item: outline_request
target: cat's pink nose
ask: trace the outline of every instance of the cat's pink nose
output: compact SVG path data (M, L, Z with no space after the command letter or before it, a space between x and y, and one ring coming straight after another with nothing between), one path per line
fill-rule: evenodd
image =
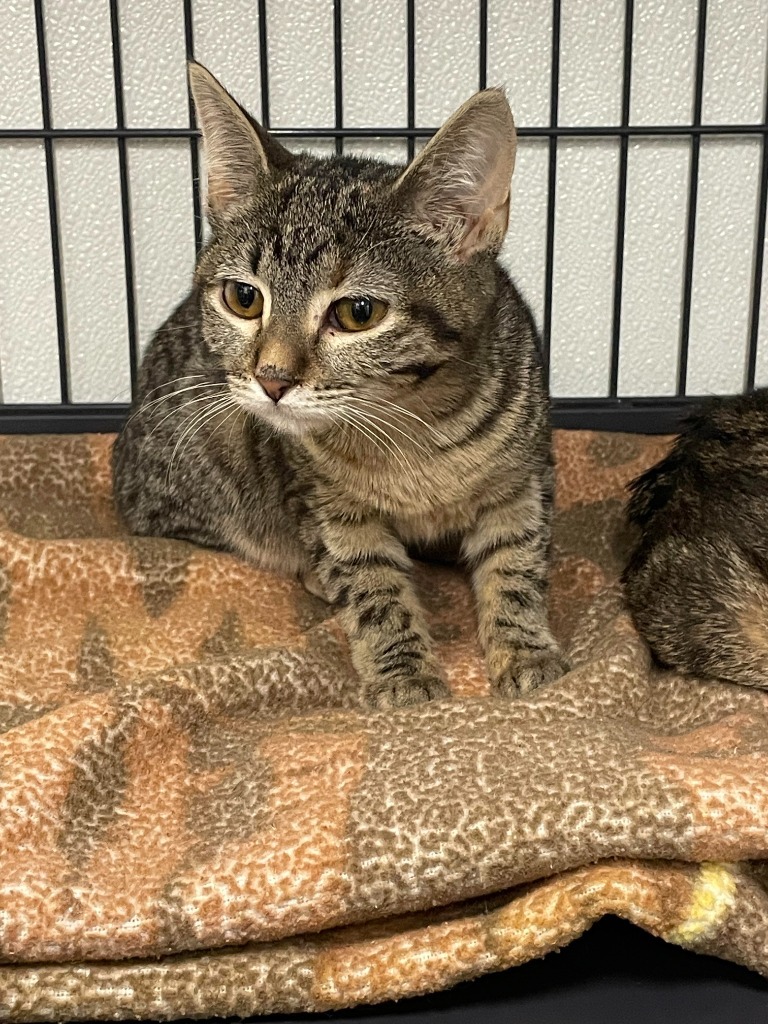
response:
M277 404L284 395L294 386L293 382L282 379L267 379L260 377L255 378L265 393Z

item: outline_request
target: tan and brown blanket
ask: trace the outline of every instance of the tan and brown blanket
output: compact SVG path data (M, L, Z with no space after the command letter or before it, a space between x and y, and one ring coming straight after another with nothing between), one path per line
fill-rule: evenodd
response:
M172 1018L332 1009L428 992L547 953L569 942L606 912L621 915L674 943L732 959L768 975L768 693L684 678L655 668L625 613L616 581L623 554L621 507L623 485L665 450L665 440L563 432L556 437L560 476L551 615L575 667L563 681L517 704L488 697L466 584L452 569L420 568L418 578L455 696L452 702L383 714L362 712L343 637L326 607L293 584L226 556L176 542L128 538L120 534L110 499L109 437L0 438L0 1018L20 1021L84 1018Z

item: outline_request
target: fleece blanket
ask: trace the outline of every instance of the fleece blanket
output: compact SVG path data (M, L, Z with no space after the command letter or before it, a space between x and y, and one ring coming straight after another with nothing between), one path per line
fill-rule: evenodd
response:
M626 613L617 581L626 546L621 510L625 482L663 454L668 440L583 433L557 434L558 487L551 603L553 625L574 665L563 681L515 703L488 696L467 583L455 569L419 566L418 581L455 699L391 713L366 713L333 611L291 582L221 554L173 541L131 538L121 533L110 498L109 436L0 438L0 1017L18 1021L127 1018L162 1019L328 1010L429 992L557 950L607 913L620 915L673 943L734 960L768 976L768 693L683 677L655 667Z

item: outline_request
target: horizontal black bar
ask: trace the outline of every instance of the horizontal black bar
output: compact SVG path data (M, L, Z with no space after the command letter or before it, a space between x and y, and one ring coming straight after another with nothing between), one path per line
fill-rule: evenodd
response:
M667 137L686 138L704 136L768 136L768 124L722 124L718 125L592 126L517 126L517 135L522 137L588 138L593 137ZM187 138L201 134L196 128L127 128L25 128L0 129L0 139L55 139L166 138ZM435 134L438 128L416 127L323 127L273 128L269 132L277 137L298 138L426 138Z
M649 434L674 433L682 420L702 399L690 396L683 398L552 399L552 414L555 427L565 429L586 429ZM10 404L0 405L0 434L65 434L113 432L119 430L129 412L128 404Z
M112 404L0 404L0 434L49 434L107 433L119 430L129 411L129 404L116 403Z
M643 434L672 434L679 430L681 422L704 400L703 396L687 396L680 398L552 399L552 420L556 429L589 430Z

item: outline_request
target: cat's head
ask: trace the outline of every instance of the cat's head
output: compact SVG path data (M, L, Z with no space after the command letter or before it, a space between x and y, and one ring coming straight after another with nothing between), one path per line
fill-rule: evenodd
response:
M220 360L237 401L277 429L295 434L355 426L374 438L392 416L444 417L484 384L484 347L488 342L490 312L497 288L497 255L506 232L516 145L514 122L502 90L480 91L457 111L406 169L370 160L293 155L268 135L200 64L190 64L190 81L204 143L208 177L206 206L213 237L198 259L196 282L206 343Z

